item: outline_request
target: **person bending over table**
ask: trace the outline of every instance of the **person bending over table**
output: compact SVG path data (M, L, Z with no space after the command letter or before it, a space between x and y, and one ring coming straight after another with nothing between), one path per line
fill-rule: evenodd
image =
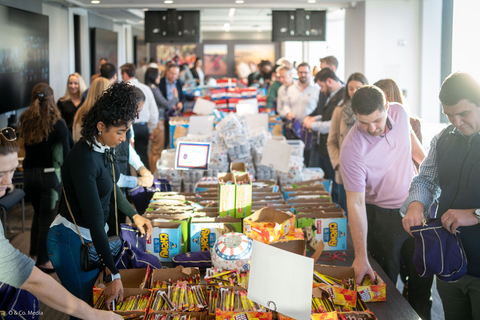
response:
M83 319L121 320L122 317L111 312L96 310L92 308L83 301L75 297L62 286L58 282L35 266L35 261L23 254L13 247L5 237L3 225L0 220L0 281L13 287L22 289L28 291L34 295L47 305L61 312ZM19 147L16 142L16 136L14 131L9 128L5 128L0 131L0 198L5 195L7 187L12 184L12 178L16 168L18 167L18 155ZM26 312L29 310L22 310Z
M114 280L108 283L105 292L108 304L116 298L123 300L123 286L109 247L107 221L111 205L116 200L118 209L125 213L148 239L152 231L152 226L149 220L137 214L113 180L118 181L119 172L112 149L125 140L126 133L138 115L135 87L126 83L117 83L110 86L83 118L82 137L70 152L64 162L62 172L66 200L62 205L60 213L53 222L48 236L47 249L53 265L63 285L74 295L87 302L91 300L93 286L100 270L84 272L81 267L80 248L82 243L80 236L87 242L92 241L107 274L111 273ZM79 235L72 214L78 226ZM71 209L70 214L67 201Z
M343 142L340 152L340 168L347 196L347 204L349 216L349 222L355 253L354 265L357 282L362 283L364 276L368 274L374 280L374 274L367 257L367 249L394 283L396 283L400 266L400 252L402 245L409 236L403 228L399 209L408 194L408 188L414 175L413 158L421 163L424 157L423 151L416 143L412 149L409 118L402 105L387 102L382 91L376 86L363 86L353 95L351 105L357 120Z

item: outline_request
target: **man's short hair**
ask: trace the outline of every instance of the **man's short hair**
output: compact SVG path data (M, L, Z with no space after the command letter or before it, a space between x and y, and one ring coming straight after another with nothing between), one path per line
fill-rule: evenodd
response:
M318 72L317 72L314 79L316 83L317 82L319 81L322 82L326 82L329 78L333 80L334 81L339 82L339 80L335 73L332 69L328 68L323 68Z
M456 72L448 76L444 81L441 87L439 95L440 102L444 105L451 106L458 104L460 101L465 99L474 104L478 107L480 107L480 85L472 76L467 73L461 72Z
M382 90L375 86L369 85L360 87L353 96L351 104L353 112L356 114L365 115L369 115L377 110L381 111L385 111L386 100Z
M291 68L289 68L285 66L281 66L283 65L279 66L280 67L276 68L276 72L279 73L281 70L285 70L288 74L291 74L292 71Z
M112 63L108 63L108 62L102 65L100 69L100 76L109 80L113 78L116 73L116 68Z
M326 56L328 57L320 58L320 62L332 67L335 67L335 70L339 69L338 68L338 61L336 57L334 56Z
M308 67L309 70L311 70L311 69L308 63L307 62L303 62L299 64L297 68L297 70L301 67L306 67L304 66Z
M135 87L135 90L134 88L137 98L137 103L143 101L145 101L145 96L142 90L137 87Z
M125 73L131 78L135 77L135 65L132 63L127 63L121 66L121 72L122 74Z
M180 70L180 66L174 63L170 63L172 64L168 64L166 68L166 71L168 71L172 68L179 68Z

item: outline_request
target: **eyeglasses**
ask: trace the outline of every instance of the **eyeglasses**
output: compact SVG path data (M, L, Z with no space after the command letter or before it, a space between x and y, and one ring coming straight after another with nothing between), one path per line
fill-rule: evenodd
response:
M16 134L14 129L10 127L6 127L0 130L0 134L8 141L15 141L17 138Z

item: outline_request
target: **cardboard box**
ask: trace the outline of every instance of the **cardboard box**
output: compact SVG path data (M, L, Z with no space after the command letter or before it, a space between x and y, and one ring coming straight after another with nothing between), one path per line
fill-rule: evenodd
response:
M309 192L326 191L323 185L324 184L319 184L312 186L308 186L290 187L285 187L284 190L285 193L298 192Z
M230 165L230 172L232 173L243 174L247 173L247 171L246 164L243 162L232 162Z
M272 204L268 206L268 207L269 207L282 211L292 211L292 206L288 204ZM261 209L265 207L267 207L265 204L259 205L255 205L255 207L252 203L252 207L251 209L252 213Z
M293 231L295 224L295 216L291 213L277 210L270 208L264 208L244 219L244 224L243 233L252 239L268 244L278 240Z
M330 193L323 191L309 192L311 191L302 192L304 191L300 191L298 192L291 192L287 194L286 195L285 199L286 197L287 202L291 199L317 199L321 198L324 199L329 199L330 203L332 200Z
M338 204L331 202L322 202L320 203L313 203L297 204L292 204L292 208L294 209L296 213L300 213L302 209L303 210L308 211L314 209L339 208Z
M182 243L183 241L182 249L182 253L188 252L189 238L189 227L191 218L190 214L183 213L163 214L153 214L149 213L145 217L153 222L172 222L181 224L182 236Z
M210 217L200 218L192 218L190 226L190 252L206 251L210 250L214 245L217 239L221 236L229 232L242 232L242 220L228 216L226 217L214 218Z
M113 312L122 316L125 316L134 314L138 317L143 315L146 316L149 307L152 299L152 295L150 289L128 288L124 287L124 299L126 299L131 296L142 295L149 295L149 300L146 308L141 310L127 311L113 311ZM99 298L96 303L94 307L96 309L100 308L99 307L100 301L101 299ZM103 292L101 296L103 296L105 292Z
M150 288L154 288L157 281L161 282L165 281L174 283L179 280L182 281L189 278L189 277L200 276L200 272L198 268L185 268L181 266L178 266L174 268L164 269L155 269L152 274L150 282Z
M304 234L302 229L296 228L294 231L276 241L270 243L270 245L287 251L301 255L306 255L306 243L304 238Z
M290 198L287 202L293 205L300 204L319 204L319 205L323 203L330 203L332 202L331 199L325 198L316 198L310 199L300 198L294 199Z
M319 287L327 291L335 304L347 307L356 307L357 303L357 298L358 294L356 290L351 290L320 284L318 284ZM327 265L315 264L313 270L337 279L351 279L355 286L355 272L354 268L350 267L344 267Z
M153 254L159 257L160 261L165 262L171 262L173 257L181 252L183 243L182 242L183 237L182 234L182 223L164 222L152 222L153 230L152 234L150 238L147 242L146 249Z
M347 218L341 213L326 213L318 212L320 213L302 214L297 214L297 228L303 228L310 227L317 241L322 241L325 245L324 251L330 251L347 250ZM325 209L328 210L336 210L334 209Z
M189 120L188 118L180 117L172 117L169 121L169 134L170 139L169 143L171 149L176 147L175 142L175 140L181 137L187 136L188 132L189 124Z
M235 198L236 205L235 206L235 218L243 218L247 217L251 214L252 194L252 183L249 174L235 174L236 191ZM243 182L246 181L248 183L239 185L239 182Z
M235 217L235 198L236 192L234 174L230 173L222 173L218 175L219 183L219 213L221 217L226 216L230 216ZM226 183L232 183L228 185Z

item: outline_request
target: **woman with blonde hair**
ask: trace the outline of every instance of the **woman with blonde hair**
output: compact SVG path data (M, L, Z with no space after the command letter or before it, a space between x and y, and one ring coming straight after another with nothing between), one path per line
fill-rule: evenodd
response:
M83 92L87 89L85 82L82 77L79 73L76 72L68 76L67 86L66 91L63 97L58 100L57 105L63 119L65 119L68 128L72 133L73 120L78 107L80 105Z
M88 112L94 104L97 99L103 94L103 92L107 90L110 85L110 81L105 78L101 77L94 80L91 86L88 91L86 99L80 108L79 107L74 117L72 130L73 138L74 142L76 142L81 138L81 134L80 134L83 123L82 119L84 115L88 113Z
M52 89L47 83L40 83L33 87L30 108L21 114L19 121L20 136L23 137L26 155L23 163L25 191L33 206L34 214L32 222L30 248L30 256L36 258L38 267L45 272L53 272L53 267L50 263L46 248L46 243L50 225L54 219L58 208L62 187L60 172L61 164L73 146L73 142L64 120L60 118L60 113L56 106Z

